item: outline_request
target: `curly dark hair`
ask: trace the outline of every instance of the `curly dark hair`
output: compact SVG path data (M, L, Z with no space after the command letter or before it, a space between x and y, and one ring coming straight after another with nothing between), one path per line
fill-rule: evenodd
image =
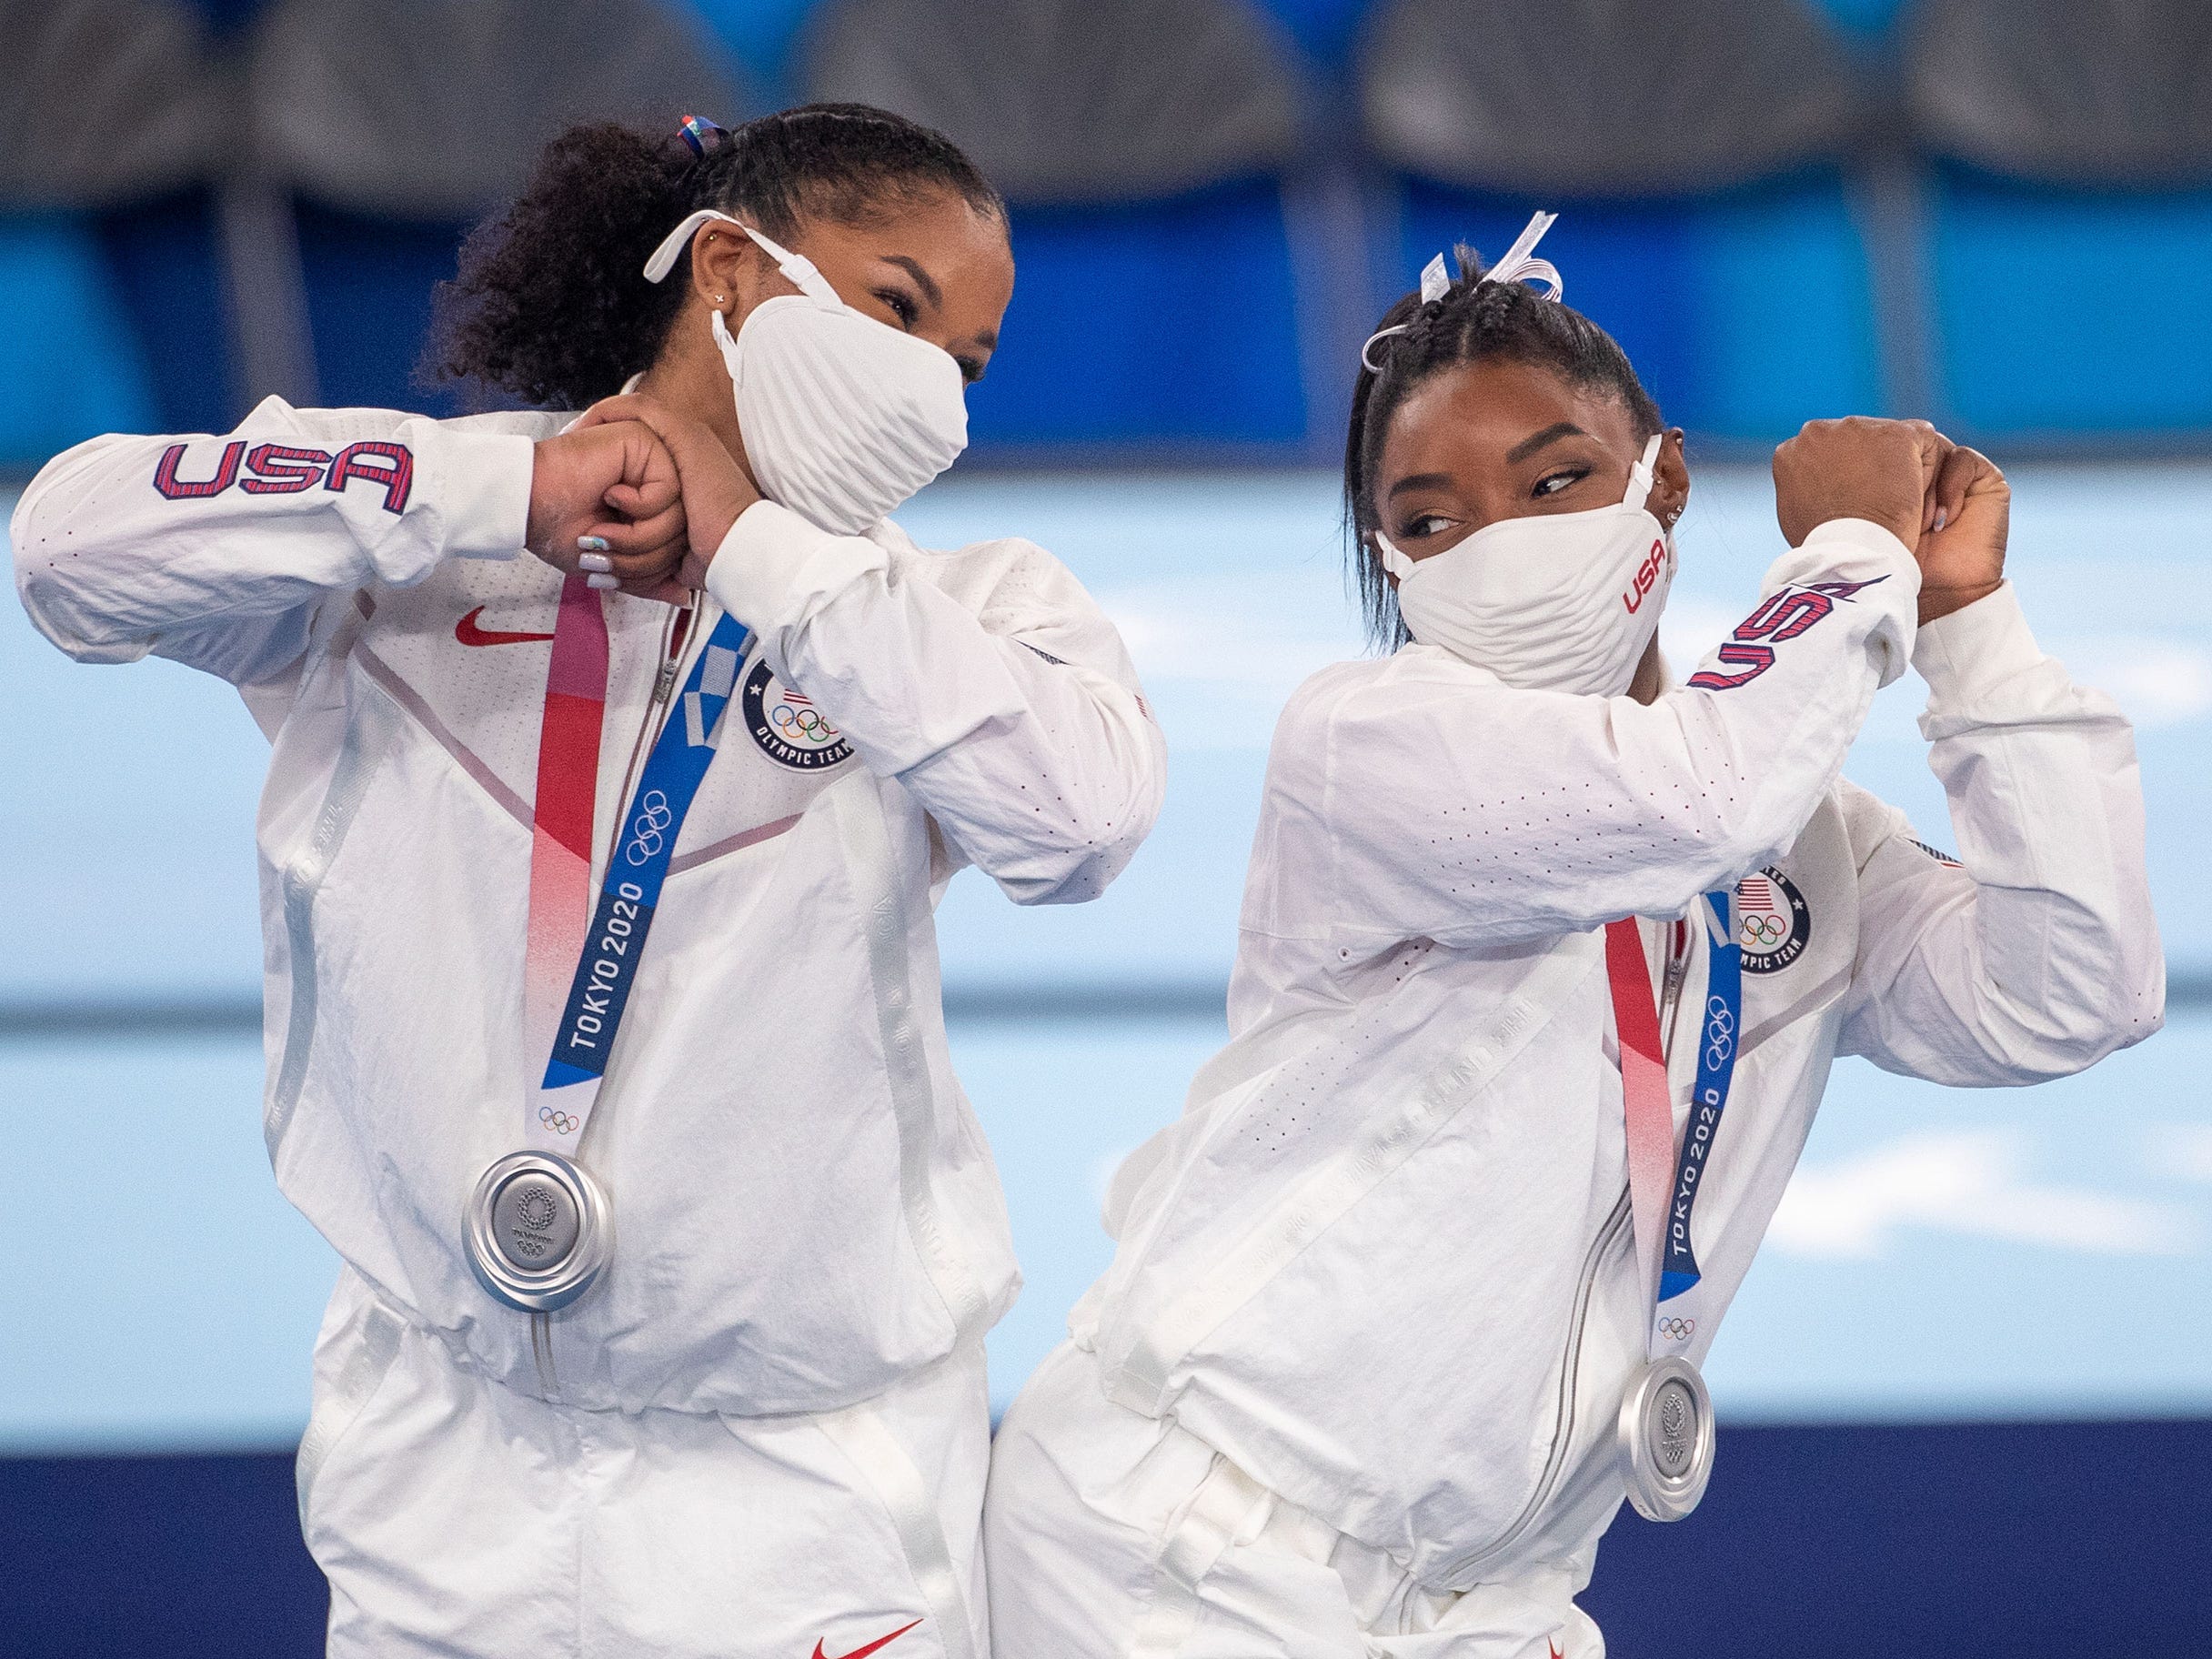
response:
M1611 393L1624 405L1640 438L1661 430L1661 414L1620 347L1605 330L1582 314L1520 283L1489 280L1475 252L1463 244L1454 249L1460 273L1440 298L1423 302L1416 290L1402 296L1384 314L1376 330L1403 327L1405 331L1374 342L1371 353L1382 365L1378 372L1362 362L1353 392L1344 459L1344 513L1350 577L1373 644L1389 650L1409 640L1393 590L1367 538L1380 526L1372 498L1372 474L1393 417L1409 392L1444 367L1476 361L1507 361L1550 369L1570 383Z
M438 284L426 377L500 389L537 407L578 408L612 393L655 360L684 298L686 282L648 283L641 267L659 241L691 211L714 206L786 243L810 219L860 226L947 193L1004 222L1003 199L950 140L908 119L863 105L829 104L798 106L725 132L705 124L709 138L696 148L677 133L658 138L608 122L573 126L546 146L521 196L468 236L455 280Z

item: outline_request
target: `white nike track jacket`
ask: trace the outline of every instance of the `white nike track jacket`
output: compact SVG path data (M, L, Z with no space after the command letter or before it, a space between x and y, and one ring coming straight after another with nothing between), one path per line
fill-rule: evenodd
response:
M1769 572L1760 609L1698 676L1652 703L1514 689L1437 648L1324 669L1294 694L1277 728L1243 906L1228 1045L1194 1080L1186 1114L1123 1164L1106 1204L1119 1253L1071 1318L1073 1341L1007 1416L995 1458L988 1525L996 1641L1001 1655L1390 1654L1505 1659L1598 1651L1570 1600L1624 1494L1614 1424L1652 1315L1629 1228L1622 1089L1600 924L1641 916L1657 995L1675 984L1667 1057L1679 1134L1694 1075L1707 930L1682 925L1706 891L1734 885L1743 935L1743 1045L1694 1222L1714 1321L1740 1283L1797 1159L1837 1053L1951 1085L2016 1085L2073 1072L2159 1028L2165 972L2145 874L2143 812L2131 729L2115 707L2037 651L2009 587L1915 633L1918 568L1888 531L1850 519L1823 525ZM1924 730L1950 802L1958 862L1920 845L1901 813L1839 778L1873 696L1912 660L1928 683ZM1315 1603L1312 1572L1339 1585Z
M463 1257L463 1205L481 1168L520 1144L524 1090L546 1060L522 1048L523 958L538 729L561 576L521 549L537 440L569 417L520 413L442 421L377 410L295 410L272 398L226 437L102 437L53 460L23 495L12 526L21 600L46 637L84 662L167 656L235 682L275 746L257 825L266 944L266 1142L282 1190L344 1257L301 1483L364 1396L444 1398L439 1366L520 1398L478 1398L478 1452L448 1466L459 1533L425 1513L387 1550L359 1541L433 1483L427 1471L317 1541L318 1559L367 1558L338 1593L389 1599L361 1617L361 1651L592 1652L573 1625L535 1629L573 1543L538 1535L548 1516L614 1502L581 1450L519 1459L520 1436L573 1433L534 1405L609 1413L608 1433L651 1443L655 1413L759 1421L764 1445L811 1415L935 1388L975 1468L941 1517L954 1558L915 1576L968 1579L986 1427L979 1342L1019 1287L995 1167L950 1064L940 1007L933 899L971 862L1021 904L1088 900L1123 868L1158 812L1165 752L1117 633L1062 565L1024 541L924 551L894 526L840 538L769 502L740 518L712 562L709 599L756 632L729 727L688 819L582 1156L612 1192L617 1251L599 1284L551 1321L550 1382L533 1353L530 1319L489 1299ZM671 606L605 595L611 657L596 812L595 892L628 769L711 626L710 613L670 664ZM759 1461L750 1496L764 1539L789 1533L846 1455L813 1442ZM630 1542L638 1577L612 1594L661 1624L726 1593L646 1528ZM900 1487L936 1492L950 1428L888 1450L880 1423L861 1437ZM943 1611L909 1585L872 1625L793 1624L787 1639L851 1648L893 1614ZM633 1516L683 1515L705 1488L656 1487L652 1458L630 1459ZM502 1482L528 1563L503 1600L494 1560ZM426 1591L427 1559L386 1573L410 1548L468 1566L449 1598ZM697 1652L754 1652L729 1623L700 1617ZM657 1644L617 1619L608 1651L692 1652L691 1635ZM761 1573L796 1584L840 1557L828 1546ZM519 1470L574 1465L574 1484L524 1493ZM738 1604L763 1620L775 1599L746 1568ZM355 1383L397 1352L413 1383ZM883 1533L903 1546L929 1531L909 1507ZM478 1639L472 1597L510 1621ZM452 1403L419 1408L424 1424L464 1420Z

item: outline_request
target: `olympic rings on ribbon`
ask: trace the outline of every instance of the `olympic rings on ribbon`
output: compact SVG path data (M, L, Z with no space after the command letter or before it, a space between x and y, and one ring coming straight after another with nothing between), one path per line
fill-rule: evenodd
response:
M673 815L665 793L654 789L640 799L638 811L631 823L632 838L626 850L626 857L633 866L642 865L661 851L665 844L664 834L672 822Z
M541 1106L538 1113L541 1124L552 1130L555 1133L564 1135L573 1132L578 1129L580 1121L566 1112L546 1106Z
M1662 1335L1671 1340L1681 1341L1687 1340L1695 1330L1695 1321L1692 1319L1669 1316L1658 1319L1656 1328Z

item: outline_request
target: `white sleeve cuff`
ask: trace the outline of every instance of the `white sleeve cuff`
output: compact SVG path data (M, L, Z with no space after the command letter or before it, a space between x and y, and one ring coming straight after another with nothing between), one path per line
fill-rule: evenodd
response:
M834 536L779 504L762 499L740 515L720 543L705 576L707 591L724 609L753 630L765 632L798 623L855 581L889 565L884 550L865 538Z
M445 553L455 558L508 559L522 550L526 541L534 468L534 441L523 435L446 431L438 431L437 486Z
M1799 547L1784 555L1770 569L1766 585L1769 592L1786 583L1801 585L1822 579L1862 579L1883 578L1895 580L1909 598L1916 599L1921 574L1911 551L1888 529L1869 520L1847 518L1826 520L1815 527Z
M1991 593L1920 628L1914 651L1913 664L1930 687L1930 708L1960 705L1996 684L2038 665L2044 659L2018 604L2014 586L2007 580Z

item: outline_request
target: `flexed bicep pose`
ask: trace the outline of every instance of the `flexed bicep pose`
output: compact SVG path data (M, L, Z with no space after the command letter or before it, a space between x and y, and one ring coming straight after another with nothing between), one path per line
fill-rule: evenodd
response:
M1530 256L1543 219L1494 272L1433 265L1369 344L1345 457L1356 572L1387 656L1324 669L1296 692L1277 726L1242 910L1228 1045L1196 1077L1185 1115L1122 1165L1107 1201L1119 1252L1000 1429L986 1520L996 1645L1002 1655L1422 1655L1425 1659L1593 1659L1603 1639L1573 1603L1622 1497L1664 1519L1694 1504L1711 1467L1711 1420L1697 1370L1783 1191L1838 1052L1953 1084L2019 1084L2076 1071L2158 1028L2164 977L2145 879L2141 800L2127 722L2037 650L2002 573L2007 490L1994 467L1916 422L1815 422L1775 456L1776 502L1790 546L1731 637L1682 685L1669 685L1654 641L1690 481L1681 448L1613 340L1557 300L1557 272ZM1874 696L1912 664L1925 680L1931 759L1948 793L1959 859L1929 851L1895 811L1839 777Z
M1117 633L1062 566L1026 541L923 550L884 517L960 452L965 386L988 362L1014 277L1000 198L945 139L878 110L817 106L727 132L696 120L663 142L598 126L557 140L524 196L470 244L448 312L447 366L560 413L434 419L265 403L228 437L106 437L57 457L28 489L13 522L20 594L45 634L81 660L167 655L236 682L275 743L258 829L266 944L267 1144L281 1184L346 1262L316 1354L314 1415L298 1460L304 1531L331 1584L334 1654L850 1654L898 1638L897 1655L980 1659L984 1643L978 1528L989 1433L980 1341L1018 1285L995 1170L950 1065L939 1005L932 894L971 862L1022 904L1091 899L1124 866L1157 812L1164 754Z

